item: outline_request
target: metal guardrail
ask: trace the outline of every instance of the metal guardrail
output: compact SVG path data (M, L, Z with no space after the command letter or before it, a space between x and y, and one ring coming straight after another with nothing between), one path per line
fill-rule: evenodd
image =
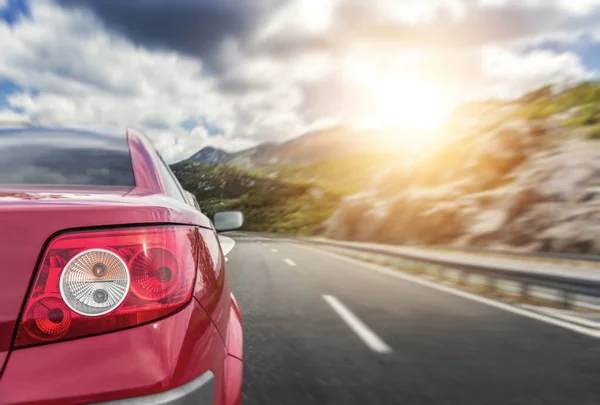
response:
M563 292L563 301L568 307L574 294L593 297L600 297L600 269L588 269L542 262L525 261L517 258L478 257L469 251L455 252L441 252L433 249L383 245L367 243L337 241L320 238L294 238L295 240L322 246L329 246L393 257L440 267L441 272L448 268L462 271L462 279L467 280L470 275L478 275L487 277L490 288L495 288L496 281L503 280L521 283L521 296L528 297L531 286L539 286Z
M596 262L600 262L600 255L591 254L573 253L539 252L540 251L529 252L510 250L490 249L475 247L444 245L431 245L427 246L421 246L426 249L435 249L452 251L465 253L486 254L495 254L508 257L532 259L551 259L563 261ZM298 237L293 235L279 234L273 234L248 231L232 231L231 234L236 235L252 235L260 237L273 238L272 237L293 239ZM335 242L341 242L343 241L331 240Z
M592 254L572 253L537 252L509 251L510 250L488 249L473 247L462 247L443 245L435 245L435 248L439 248L445 250L450 250L460 252L482 253L487 254L491 253L524 258L543 259L551 259L575 261L594 262L600 262L600 256Z

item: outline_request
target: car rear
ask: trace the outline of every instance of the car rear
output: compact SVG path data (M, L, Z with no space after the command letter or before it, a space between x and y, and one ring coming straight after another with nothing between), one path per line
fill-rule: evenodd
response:
M218 240L209 220L189 203L176 180L144 135L130 131L127 135L106 135L70 130L44 130L30 128L19 130L0 130L0 254L2 258L0 292L0 404L54 404L111 403L165 403L230 404L239 403L241 384L241 316L229 290Z

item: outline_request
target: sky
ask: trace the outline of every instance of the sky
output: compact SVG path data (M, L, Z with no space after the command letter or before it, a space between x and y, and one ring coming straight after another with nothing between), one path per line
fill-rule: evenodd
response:
M208 145L234 152L266 141L278 142L315 129L341 124L357 128L400 126L409 130L439 125L454 107L467 101L489 98L512 98L546 84L566 85L600 76L600 0L143 0L0 0L0 121L27 119L43 125L80 128L117 132L129 126L145 131L169 163L179 161Z

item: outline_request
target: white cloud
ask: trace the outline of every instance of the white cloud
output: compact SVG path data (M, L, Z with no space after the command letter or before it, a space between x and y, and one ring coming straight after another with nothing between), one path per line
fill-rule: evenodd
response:
M559 0L559 4L563 9L575 14L583 14L588 13L594 9L600 6L600 0Z
M303 98L294 82L295 76L286 75L287 67L267 60L249 60L234 71L235 78L264 86L238 94L229 94L218 91L216 78L204 74L201 61L171 52L146 50L103 30L102 26L89 13L62 9L47 1L36 1L32 6L32 17L12 27L0 22L0 76L14 81L24 88L38 90L39 94L26 91L9 96L8 101L13 108L22 108L28 116L45 125L84 127L102 130L119 131L128 126L143 127L159 148L167 160L174 161L192 154L200 147L210 144L229 150L239 149L265 139L275 139L282 134L299 133L306 125L297 111ZM188 117L201 117L223 129L224 134L218 137L200 136L198 128L189 133L177 125Z
M454 19L459 19L464 16L468 6L464 0L430 0L426 1L420 0L405 0L400 3L396 0L374 0L373 3L381 15L394 20L411 24L434 20L440 11L448 12Z
M552 5L570 13L577 14L585 14L600 6L600 0L480 0L479 3L484 6L500 7L508 5L515 5L525 7L536 7Z
M27 116L25 114L21 114L8 109L2 109L0 112L0 125L7 124L22 123L26 123L29 121Z
M538 7L544 4L549 4L547 3L555 0L479 0L479 4L484 6L497 7L502 7L508 5L516 5L526 7Z
M12 27L0 20L0 77L15 81L26 90L8 96L8 103L42 124L82 127L121 132L128 125L145 129L167 160L174 161L187 157L206 144L234 151L267 140L282 140L329 122L366 122L382 115L378 105L393 104L411 97L406 88L418 93L435 83L449 105L465 98L466 89L492 91L493 95L514 96L547 83L562 83L588 78L593 75L573 52L557 53L538 50L524 54L514 51L504 43L487 46L480 53L478 41L458 49L440 49L437 41L431 47L411 48L408 43L378 40L379 36L354 37L353 24L335 30L341 7L355 6L370 12L369 17L386 26L429 24L441 15L458 20L466 17L478 7L500 7L505 6L541 7L549 2L567 14L580 15L595 9L600 0L481 0L478 6L467 0L370 0L291 0L281 8L274 8L264 17L265 24L244 44L233 37L221 44L220 61L222 65L218 73L208 74L201 60L170 51L145 49L106 29L90 12L78 8L62 9L49 0L30 2L32 15ZM564 32L530 32L510 39L520 46L555 35L577 37L585 28L571 28L567 25ZM211 137L201 124L187 132L177 124L190 117L216 125L224 133ZM279 49L262 52L264 44L288 44L281 38L298 40L300 50ZM302 40L313 41L326 44L308 51L302 48ZM326 48L329 39L344 42L344 46L333 50ZM306 88L320 85L316 102ZM417 90L404 84L418 83ZM369 29L369 19L362 28ZM323 114L316 104L323 104Z
M484 77L491 84L487 89L490 95L503 98L514 97L547 84L567 85L579 81L595 77L596 73L586 68L576 54L569 52L558 53L545 50L536 50L526 53L520 53L509 49L505 49L495 46L484 47L482 54L482 68Z
M226 150L235 151L245 149L256 145L258 143L255 139L241 138L232 138L221 135L213 136L209 135L207 129L201 126L197 126L189 132L179 128L170 129L169 131L156 131L154 138L154 143L165 159L171 162L176 162L189 157L201 148L207 145Z
M292 0L279 8L273 13L264 28L259 32L257 36L259 40L263 40L267 38L279 35L283 32L299 36L306 35L312 35L325 32L330 28L333 23L334 13L339 6L342 0Z

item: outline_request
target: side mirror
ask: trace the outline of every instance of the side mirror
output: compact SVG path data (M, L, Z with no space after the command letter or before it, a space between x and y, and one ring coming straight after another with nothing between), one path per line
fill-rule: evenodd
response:
M215 229L219 232L228 231L237 229L241 228L244 222L244 218L242 212L238 211L226 211L224 212L219 212L214 215L213 222Z

